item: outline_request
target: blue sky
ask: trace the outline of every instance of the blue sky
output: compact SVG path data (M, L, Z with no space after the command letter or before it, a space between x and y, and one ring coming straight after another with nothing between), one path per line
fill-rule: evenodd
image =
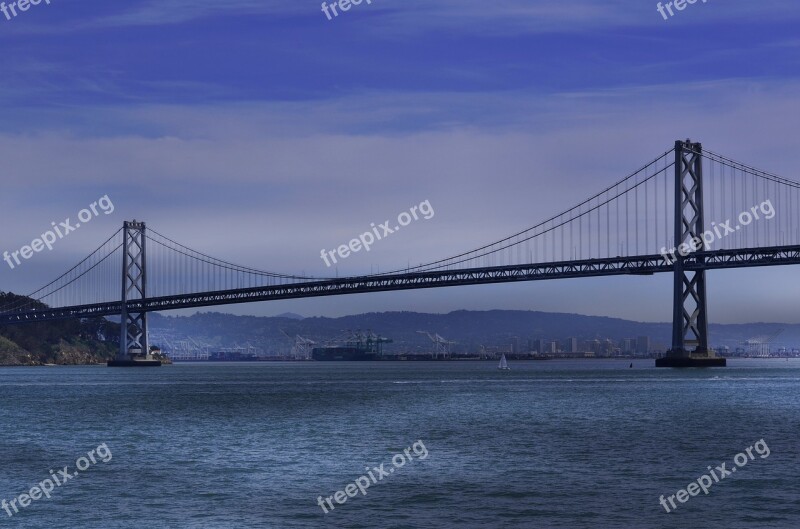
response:
M317 0L112 2L51 0L0 24L0 153L3 189L0 199L0 251L18 249L50 226L108 193L116 211L81 228L51 252L41 253L14 271L0 266L0 290L32 291L74 264L128 219L144 219L157 230L198 250L262 269L328 275L318 252L341 244L379 222L428 199L437 215L341 263L340 276L438 259L500 238L567 208L655 157L678 139L690 136L716 151L794 179L800 179L796 129L799 116L800 6L788 0L715 0L691 6L665 22L651 0L565 1L372 0L328 21ZM535 309L664 321L671 317L671 277L592 279L367 295L229 307L235 313L329 315L382 310ZM800 288L794 268L715 272L709 275L710 316L713 323L764 320L800 322Z

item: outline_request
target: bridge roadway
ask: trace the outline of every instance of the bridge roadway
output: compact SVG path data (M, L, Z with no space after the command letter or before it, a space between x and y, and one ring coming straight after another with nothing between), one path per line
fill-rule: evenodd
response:
M128 312L135 313L289 299L386 291L557 279L622 275L648 275L674 271L674 265L668 264L660 254L635 257L622 257L536 264L488 267L349 277L339 279L299 282L289 284L149 298L128 301ZM800 245L777 247L697 252L684 258L684 270L706 270L800 264ZM118 315L122 313L122 302L112 302L0 314L0 324L30 323L38 321Z

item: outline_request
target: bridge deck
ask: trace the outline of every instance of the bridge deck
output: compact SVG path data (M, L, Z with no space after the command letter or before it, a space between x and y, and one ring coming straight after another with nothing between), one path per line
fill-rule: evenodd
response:
M208 292L128 301L128 312L147 312L297 298L329 296L373 292L558 279L622 275L648 275L673 271L673 266L667 263L661 255L636 256L524 265L519 265L352 277L330 280L299 282L282 285ZM800 245L764 248L697 252L685 257L684 270L704 270L800 264ZM62 319L118 315L122 313L122 302L116 302L0 314L0 324L17 324Z

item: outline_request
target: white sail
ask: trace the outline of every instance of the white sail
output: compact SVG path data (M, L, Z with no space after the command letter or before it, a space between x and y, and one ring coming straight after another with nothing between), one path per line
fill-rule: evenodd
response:
M503 354L501 357L501 359L498 368L501 369L509 369L505 355Z

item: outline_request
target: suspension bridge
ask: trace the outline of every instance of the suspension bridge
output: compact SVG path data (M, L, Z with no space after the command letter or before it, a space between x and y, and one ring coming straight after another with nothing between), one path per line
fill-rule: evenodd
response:
M706 270L800 264L800 183L733 160L688 140L676 142L674 146L637 170L567 210L502 239L450 257L383 273L339 278L326 278L276 273L238 265L189 248L138 221L129 221L76 266L20 301L0 307L0 326L70 318L120 316L122 325L117 365L135 362L148 354L147 313L156 311L286 299L387 291L597 276L674 274L672 349L655 363L658 367L725 366L725 360L709 348L706 285Z

